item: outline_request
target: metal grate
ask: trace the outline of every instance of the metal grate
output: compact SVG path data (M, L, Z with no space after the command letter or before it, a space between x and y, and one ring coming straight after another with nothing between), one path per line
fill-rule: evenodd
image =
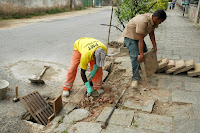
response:
M54 113L53 109L44 99L39 93L38 91L35 91L27 95L20 98L20 101L24 104L26 108L35 120L40 124L42 124L46 126L48 122L48 118L51 117L53 117L51 116L55 114Z

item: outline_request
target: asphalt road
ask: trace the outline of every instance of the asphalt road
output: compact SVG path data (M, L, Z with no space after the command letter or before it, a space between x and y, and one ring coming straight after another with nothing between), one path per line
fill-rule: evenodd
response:
M48 21L43 21L24 26L13 28L8 29L0 30L0 59L1 65L7 65L8 63L17 62L21 60L38 60L42 61L53 62L65 65L69 63L71 59L72 49L73 51L73 45L76 40L82 37L93 37L101 41L106 44L108 36L108 31L109 27L100 25L101 24L109 24L110 20L111 8L107 7L97 12L81 15L72 16L65 18L65 17ZM122 34L114 28L111 28L110 40L115 40ZM113 19L112 24L116 24L117 23L115 19Z

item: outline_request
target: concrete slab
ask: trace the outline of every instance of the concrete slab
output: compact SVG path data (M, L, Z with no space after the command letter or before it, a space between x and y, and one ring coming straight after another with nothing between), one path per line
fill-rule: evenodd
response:
M184 86L183 82L179 81L177 81L169 79L160 79L158 83L158 87L159 89L170 90L184 90Z
M200 91L200 82L187 82L186 80L185 85L185 90L194 91Z
M173 73L175 75L189 70L194 68L195 66L194 60L189 60L185 62L186 66L185 68L184 66L184 68L177 71Z
M108 125L105 131L101 132L104 133L146 133L146 132L140 129L126 128L116 125Z
M141 110L143 107L143 101L136 101L132 99L128 99L124 102L124 106L132 109L137 109Z
M55 131L53 132L59 133L65 130L72 124L77 121L81 120L88 117L89 115L89 111L88 111L84 109L75 109L77 110L73 110L70 114L69 112L69 115L65 115L64 120L63 118L63 123L59 124L59 126L53 130Z
M195 64L195 66L194 70L188 71L188 76L190 76L191 77L200 75L200 63L196 63L198 64Z
M114 124L122 125L126 126L130 126L133 119L134 113L134 111L130 110L125 110L115 109L115 110L109 122L109 123ZM101 113L96 120L97 121L105 122L105 121L110 113L112 109L112 107L106 107Z
M162 69L166 67L167 67L167 65L169 61L169 59L167 58L163 59L162 60L158 65L158 70Z
M152 112L153 106L155 102L154 100L150 100L145 103L144 104L144 105L142 109L142 111L145 111L151 113Z
M173 90L172 93L172 102L176 102L187 103L200 104L200 96L199 98L200 92L189 92L185 91Z
M200 129L200 121L198 120L189 120L185 119L187 120L179 120L175 122L175 124L176 130L175 128L176 132L177 133L199 133Z
M179 70L185 67L186 65L184 60L182 59L180 60L175 62L175 67L172 68L167 70L166 73L167 74L169 74Z
M157 73L163 72L171 68L175 67L175 61L173 60L169 60L169 61L166 67L163 68L158 70L157 72L159 72Z
M155 50L151 50L145 53L144 54L144 62L140 63L141 70L144 78L148 78L149 77L157 71L158 67L158 63L156 54Z
M127 62L131 62L130 56L124 56L122 57L117 57L114 62L115 63Z
M82 86L79 90L74 96L73 99L74 103L79 104L77 103L81 103L79 102L84 99L86 92L86 87L84 86Z
M138 113L134 118L135 118L135 122L138 124L138 128L141 129L147 129L155 131L167 133L171 132L172 128L172 117L163 116L159 115L149 114L142 113Z
M73 125L73 126L69 128L68 133L101 133L102 128L101 130L101 124L97 123L85 122L79 122Z
M70 123L74 121L79 121L88 117L90 113L88 110L84 109L76 109L74 110L66 116L68 116L69 117L65 117L63 121L65 122L63 123Z
M194 119L196 119L200 120L200 104L193 104L194 115Z

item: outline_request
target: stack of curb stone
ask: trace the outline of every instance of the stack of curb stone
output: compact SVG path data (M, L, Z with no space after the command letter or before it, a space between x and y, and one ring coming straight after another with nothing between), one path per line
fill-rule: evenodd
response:
M158 67L159 65L157 72L158 73L165 72L167 74L172 74L176 75L183 72L187 72L187 73L189 77L200 76L200 63L195 64L193 59L186 61L182 59L175 62L174 60L171 60L167 58L157 61L159 62Z

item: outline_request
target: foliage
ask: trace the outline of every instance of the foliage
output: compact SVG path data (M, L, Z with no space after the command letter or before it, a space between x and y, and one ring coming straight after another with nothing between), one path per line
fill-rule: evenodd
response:
M123 0L120 2L114 4L118 6L117 7L115 10L115 18L116 16L118 21L125 29L125 27L124 23L128 23L127 22L138 14L143 14L149 12L153 12L158 9L163 9L163 10L167 9L168 3L168 1L166 0Z

